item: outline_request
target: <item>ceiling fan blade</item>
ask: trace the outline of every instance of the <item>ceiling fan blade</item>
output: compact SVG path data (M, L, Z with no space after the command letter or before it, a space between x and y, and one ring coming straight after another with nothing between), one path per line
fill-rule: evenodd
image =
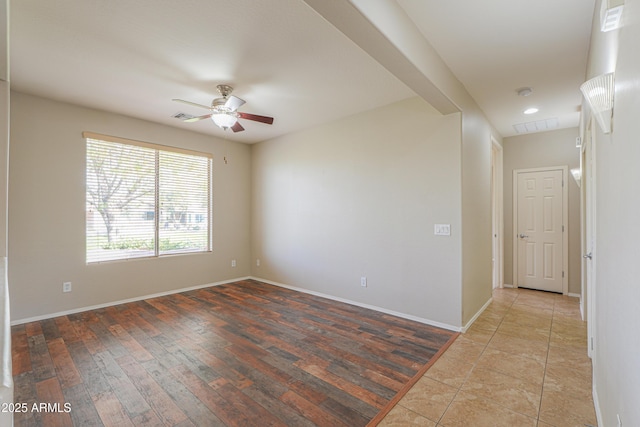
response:
M244 129L242 125L238 122L236 122L231 128L234 133L237 132L244 131Z
M202 108L211 109L211 107L196 103L180 99L172 99L172 101L183 103L189 105L198 107Z
M247 113L238 112L239 117L244 119L256 121L268 124L273 124L274 119L271 117L264 116Z
M185 122L194 122L209 118L213 115L212 114L208 114L203 116L195 117L190 119L182 120Z
M224 105L227 108L231 111L235 111L247 101L245 101L235 96L231 95L227 99Z

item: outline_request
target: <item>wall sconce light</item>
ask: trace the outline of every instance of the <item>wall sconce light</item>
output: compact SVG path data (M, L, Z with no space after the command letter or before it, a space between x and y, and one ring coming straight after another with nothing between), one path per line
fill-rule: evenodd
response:
M583 83L580 87L585 99L602 130L606 134L611 133L611 126L614 92L614 72L595 77Z
M574 169L570 169L570 172L576 182L579 188L581 185L581 177L582 173L581 168L572 168Z

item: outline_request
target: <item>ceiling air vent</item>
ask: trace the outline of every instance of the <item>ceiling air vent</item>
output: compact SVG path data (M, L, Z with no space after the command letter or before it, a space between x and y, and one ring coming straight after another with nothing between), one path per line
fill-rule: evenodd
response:
M551 119L539 120L530 122L515 124L513 126L516 132L519 134L535 132L544 131L554 129L559 126L559 122L558 118L549 118Z
M181 120L186 120L195 118L196 116L185 113L179 112L178 112L171 116L174 118Z
M603 0L601 4L600 19L601 17L601 31L606 32L618 29L622 26L622 16L624 9L624 0Z

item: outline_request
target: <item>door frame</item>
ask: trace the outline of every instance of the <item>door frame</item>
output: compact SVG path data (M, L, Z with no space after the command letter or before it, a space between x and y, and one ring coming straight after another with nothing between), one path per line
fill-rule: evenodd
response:
M535 168L517 169L513 169L513 222L513 283L513 287L518 288L518 215L518 183L517 185L518 174L532 172L540 172L558 170L562 170L562 220L563 224L562 249L562 267L563 271L562 284L562 295L568 295L568 277L569 279L568 257L568 166L555 166Z
M583 222L582 227L582 254L591 254L591 259L582 258L582 294L581 303L583 320L587 322L588 352L595 367L595 359L594 342L596 338L595 320L596 304L595 292L596 284L596 190L595 182L596 178L595 123L591 118L586 128L585 135L581 147L581 165L582 173L581 184L581 195L583 199L581 206Z
M503 150L501 145L491 136L492 164L491 189L492 209L492 288L504 288L504 219L503 196Z

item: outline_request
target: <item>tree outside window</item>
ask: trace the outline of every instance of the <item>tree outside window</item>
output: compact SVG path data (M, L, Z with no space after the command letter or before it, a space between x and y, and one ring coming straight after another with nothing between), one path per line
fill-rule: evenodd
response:
M211 171L211 156L157 148L151 144L138 145L87 138L86 191L87 217L86 224L87 262L94 262L192 252L210 251Z

